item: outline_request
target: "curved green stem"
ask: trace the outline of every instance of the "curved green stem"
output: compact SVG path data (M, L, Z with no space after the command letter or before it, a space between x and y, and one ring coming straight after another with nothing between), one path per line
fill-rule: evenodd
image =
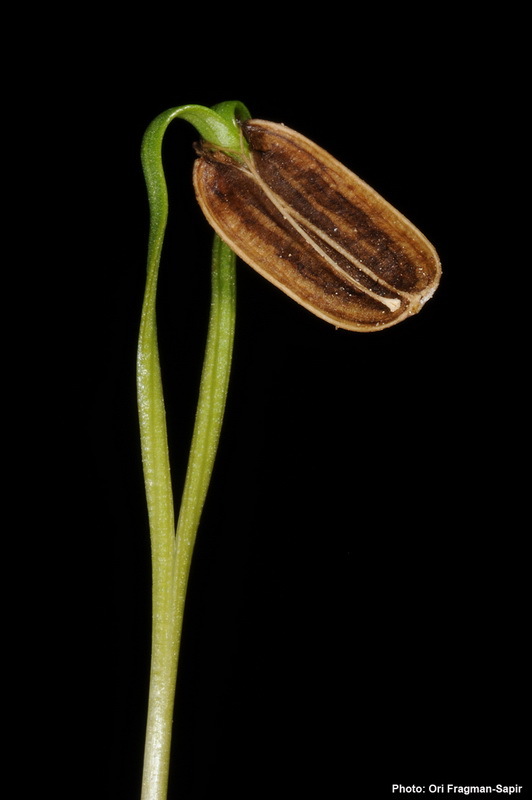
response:
M163 393L157 341L156 310L157 279L168 213L168 201L161 154L163 133L174 118L181 117L193 123L203 137L219 146L241 149L241 141L234 115L250 116L242 104L229 103L209 109L199 106L183 106L160 115L149 127L143 140L142 157L150 204L150 230L147 279L140 327L137 364L137 391L143 464L149 519L152 556L152 656L142 791L142 800L165 800L167 793L173 713L178 660L187 585L195 539L212 472L221 429L229 380L235 324L235 254L215 235L212 258L212 294L209 327L195 424L177 529L174 533L174 512Z

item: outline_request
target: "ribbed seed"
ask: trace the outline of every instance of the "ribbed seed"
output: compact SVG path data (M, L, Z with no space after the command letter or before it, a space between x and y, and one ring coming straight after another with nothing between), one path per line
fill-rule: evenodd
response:
M441 272L439 259L433 246L408 220L364 182L316 144L286 126L259 120L242 122L242 132L249 145L250 156L245 162L234 160L229 154L203 145L194 167L194 184L198 200L209 222L220 236L247 263L290 296L317 315L337 326L351 330L370 331L386 328L417 312L436 290Z

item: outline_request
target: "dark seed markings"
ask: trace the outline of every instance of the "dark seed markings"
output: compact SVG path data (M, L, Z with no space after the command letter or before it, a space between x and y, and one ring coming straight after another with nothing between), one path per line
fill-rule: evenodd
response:
M194 168L194 183L198 200L208 220L218 233L241 258L290 296L322 318L339 327L369 331L388 327L417 312L436 290L441 272L440 262L432 245L410 222L359 178L311 141L284 126L257 120L242 123L242 132L249 144L251 158L240 164L225 153L202 147Z

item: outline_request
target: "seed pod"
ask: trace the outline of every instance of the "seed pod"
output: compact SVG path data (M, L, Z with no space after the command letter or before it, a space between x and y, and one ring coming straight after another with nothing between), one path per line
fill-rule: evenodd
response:
M218 234L245 262L313 313L338 327L360 331L372 331L389 327L418 312L437 288L441 272L439 259L433 246L410 222L364 182L316 144L283 125L260 120L247 120L241 124L242 134L249 146L249 154L243 158L204 143L198 146L199 157L194 164L194 183L197 199L207 219Z

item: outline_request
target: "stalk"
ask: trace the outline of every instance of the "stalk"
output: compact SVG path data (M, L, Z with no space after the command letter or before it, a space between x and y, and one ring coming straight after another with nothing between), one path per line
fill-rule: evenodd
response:
M194 429L182 499L176 531L162 381L157 341L156 304L158 274L168 214L168 198L162 163L162 139L170 122L178 116L192 123L203 138L218 146L238 149L242 143L235 117L250 115L240 103L225 103L210 109L200 106L182 106L163 113L150 124L143 141L142 159L150 206L150 230L146 287L140 325L137 361L137 395L144 476L149 519L152 561L152 648L147 723L141 800L166 800L167 795L176 682L188 579L197 532L216 456L228 389L235 327L235 254L218 236L214 237L211 267L211 305L208 333Z
M210 321L195 424L177 531L174 537L169 466L167 448L163 444L163 418L158 400L160 383L153 375L158 371L153 354L154 330L148 321L152 316L146 312L140 340L139 354L141 395L139 405L147 434L142 440L149 445L144 448L145 478L159 510L152 518L152 575L153 587L152 654L142 792L142 800L165 800L167 793L173 714L178 662L188 580L196 536L217 452L228 388L233 346L235 318L235 254L215 235L212 259L212 291ZM146 363L151 360L151 378L146 391ZM152 415L151 410L158 407L160 412ZM151 292L147 301L151 306Z

